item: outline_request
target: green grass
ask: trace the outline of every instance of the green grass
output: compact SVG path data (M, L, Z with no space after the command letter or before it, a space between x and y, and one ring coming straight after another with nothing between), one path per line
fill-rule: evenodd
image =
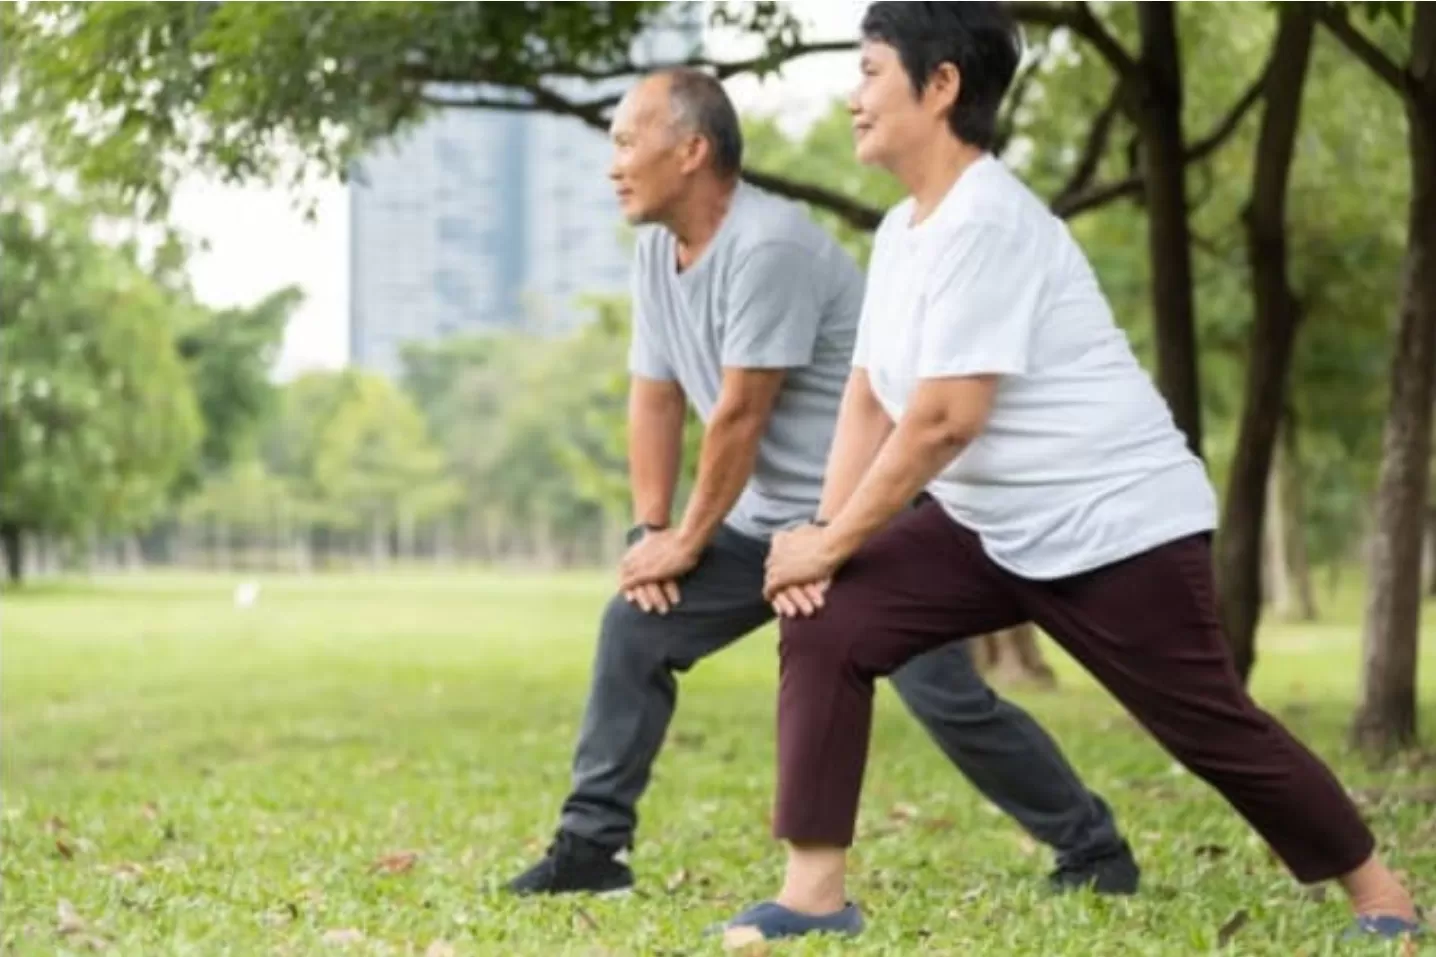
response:
M699 667L683 682L679 714L642 810L636 864L642 892L623 900L511 901L494 888L543 849L566 787L570 752L584 692L595 620L610 579L601 575L526 576L479 572L265 580L257 608L235 609L230 578L161 576L35 587L3 596L3 898L0 933L7 954L53 954L99 945L120 954L717 954L700 930L776 888L782 854L766 833L773 777L775 652L771 628ZM1055 694L1016 694L1056 735L1087 780L1113 804L1145 867L1145 893L1131 901L1044 897L1040 886L1051 859L958 779L884 686L851 888L872 922L858 942L808 941L773 949L780 954L1191 955L1215 951L1220 927L1244 911L1227 954L1327 954L1347 915L1337 893L1322 903L1294 884L1216 796L1173 764L1067 660L1054 653L1064 688ZM1436 905L1436 763L1428 753L1376 771L1345 752L1342 739L1357 687L1359 595L1334 600L1326 624L1273 627L1263 635L1256 694L1358 789L1387 854L1429 905ZM1436 728L1436 648L1428 639L1421 670L1424 728ZM410 850L419 856L404 873L375 872L376 859ZM59 902L68 901L85 930L60 934ZM349 929L364 937L346 945L333 933Z

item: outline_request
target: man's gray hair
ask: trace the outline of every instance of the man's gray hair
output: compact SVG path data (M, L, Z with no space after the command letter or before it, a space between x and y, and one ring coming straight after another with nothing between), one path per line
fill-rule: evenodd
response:
M675 68L664 72L669 80L670 107L676 128L697 134L708 140L713 154L713 167L720 175L735 176L741 171L743 144L740 123L734 106L720 82L710 74L691 68Z

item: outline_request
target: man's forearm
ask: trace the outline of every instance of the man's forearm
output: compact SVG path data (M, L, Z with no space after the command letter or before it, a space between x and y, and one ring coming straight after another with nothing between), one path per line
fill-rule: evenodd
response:
M660 526L669 524L681 458L685 408L683 396L676 388L666 392L661 385L645 384L631 388L628 415L628 456L635 522Z
M705 546L736 503L755 466L760 440L766 425L766 414L744 409L729 411L720 406L711 418L703 438L697 477L678 532L681 538L696 550Z

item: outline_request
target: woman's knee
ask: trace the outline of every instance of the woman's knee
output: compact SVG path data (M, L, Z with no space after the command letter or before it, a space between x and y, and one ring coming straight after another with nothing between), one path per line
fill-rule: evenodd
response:
M780 656L785 667L794 665L841 668L851 665L858 635L861 630L851 615L836 613L831 609L824 609L810 617L784 618L780 624Z

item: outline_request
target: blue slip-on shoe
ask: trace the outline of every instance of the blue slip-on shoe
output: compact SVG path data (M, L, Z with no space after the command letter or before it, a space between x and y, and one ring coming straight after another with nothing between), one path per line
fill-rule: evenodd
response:
M1388 939L1398 939L1404 936L1415 938L1426 936L1426 931L1422 924L1391 915L1373 916L1364 915L1358 917L1354 925L1343 935L1343 939L1352 940L1373 937Z
M864 929L864 920L858 907L850 902L841 910L827 915L815 916L793 911L774 902L770 901L754 905L726 923L709 929L709 933L722 933L725 944L745 944L762 940L771 940L823 933L856 936Z

